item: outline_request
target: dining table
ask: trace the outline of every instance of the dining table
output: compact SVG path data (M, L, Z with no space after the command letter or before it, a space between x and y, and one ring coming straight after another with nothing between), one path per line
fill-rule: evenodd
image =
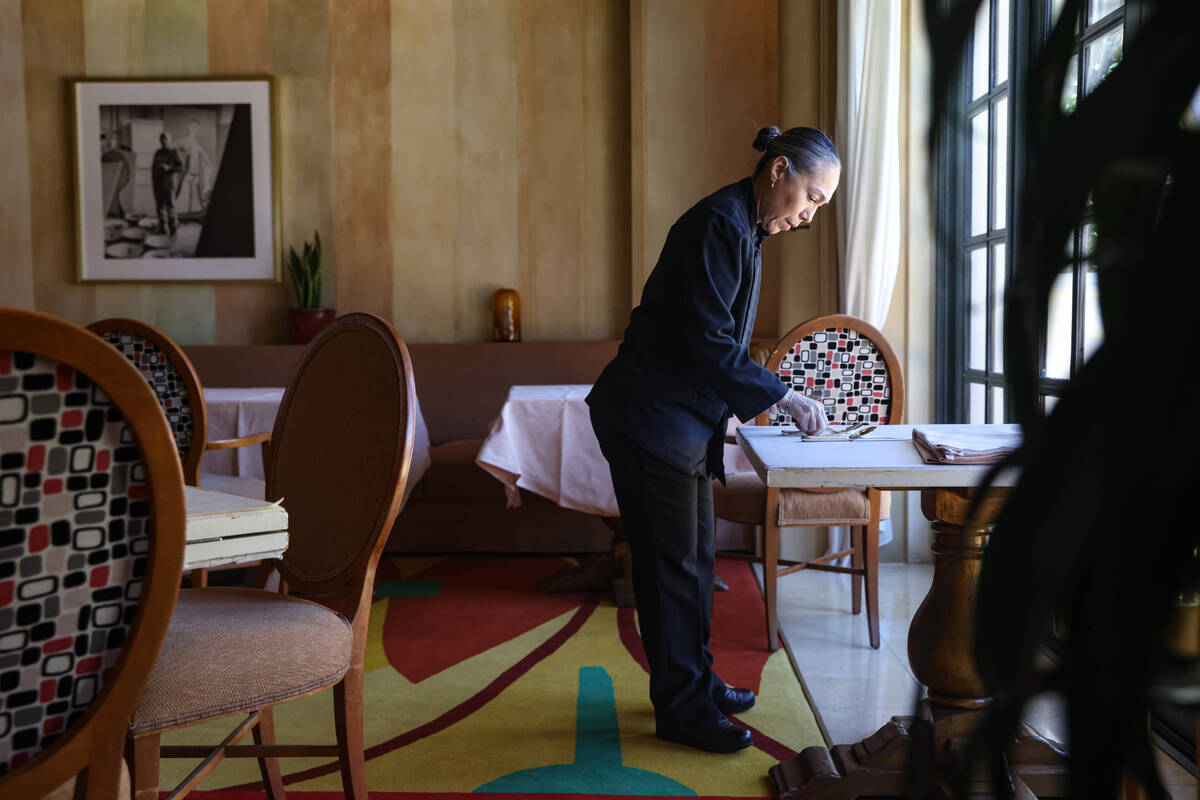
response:
M1005 468L994 475L987 489L979 486L992 464L928 463L913 444L914 427L935 437L978 436L1020 432L1016 425L882 425L861 438L820 440L799 436L793 426L741 426L735 435L753 468L768 487L808 489L830 487L920 491L922 513L932 523L934 573L929 591L910 623L907 644L910 668L927 691L915 715L898 715L885 722L878 731L860 742L809 748L768 770L773 794L777 800L846 800L866 796L905 796L907 773L914 747L930 767L924 796L948 798L967 743L992 701L973 659L974 598L983 556L997 516L1020 476L1016 468ZM1064 747L1024 727L1007 754L1017 796L1063 796L1068 766Z
M281 557L288 547L288 514L281 502L269 502L191 486L185 486L185 537L184 570L203 569L243 564Z

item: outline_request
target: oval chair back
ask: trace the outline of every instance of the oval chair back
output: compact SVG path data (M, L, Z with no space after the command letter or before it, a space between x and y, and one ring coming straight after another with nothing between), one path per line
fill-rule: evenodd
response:
M183 476L176 446L159 403L138 370L95 335L71 323L31 311L0 309L0 542L0 653L3 701L0 705L0 797L41 798L85 770L85 798L116 798L122 774L125 730L165 635L178 592L184 550L185 512Z
M898 423L902 418L904 403L904 381L897 357L881 333L866 321L847 315L824 315L799 324L782 338L768 358L766 365L794 390L819 400L824 406L829 424L840 425L861 422L868 424ZM789 414L765 414L758 415L757 424L791 424Z
M289 515L289 545L279 569L290 587L307 594L330 594L371 575L401 504L412 454L415 417L415 390L411 362L405 343L388 323L373 315L357 313L341 316L321 332L304 354L282 400L272 434L267 489L269 498L282 498Z
M207 434L207 416L198 377L193 365L181 348L163 332L145 323L130 319L112 318L94 322L86 326L123 354L139 371L153 389L167 417L183 467L186 483L199 486L199 469Z

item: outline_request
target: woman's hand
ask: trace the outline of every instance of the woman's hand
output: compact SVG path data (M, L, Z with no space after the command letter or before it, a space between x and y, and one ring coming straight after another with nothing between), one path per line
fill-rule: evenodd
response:
M791 416L798 429L802 432L811 435L821 434L827 427L827 422L823 406L820 402L789 388L786 394L776 405L776 409Z

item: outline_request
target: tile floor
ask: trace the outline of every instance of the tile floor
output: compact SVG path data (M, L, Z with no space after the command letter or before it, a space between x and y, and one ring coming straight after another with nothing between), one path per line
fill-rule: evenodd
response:
M850 615L850 578L828 573L799 573L780 580L779 616L782 631L829 738L833 743L850 743L870 735L893 715L911 714L920 688L910 670L907 654L908 623L925 596L931 582L932 564L885 564L880 566L880 609L881 649L869 648L865 614ZM1066 741L1066 718L1054 700L1047 698L1031 709L1026 721L1049 738ZM1160 754L1160 772L1174 800L1197 800L1196 778L1168 757Z

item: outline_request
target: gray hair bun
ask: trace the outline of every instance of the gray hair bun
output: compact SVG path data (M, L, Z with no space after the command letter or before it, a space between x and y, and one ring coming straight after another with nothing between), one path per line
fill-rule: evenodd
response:
M781 130L775 126L762 127L758 132L753 144L753 148L761 152L766 151L771 141L781 135Z

